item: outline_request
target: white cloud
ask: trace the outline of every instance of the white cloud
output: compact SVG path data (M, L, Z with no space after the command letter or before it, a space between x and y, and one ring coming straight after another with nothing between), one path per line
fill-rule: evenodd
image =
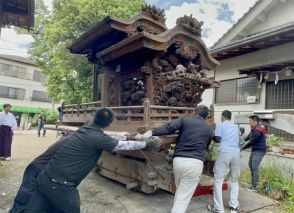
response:
M232 18L235 23L244 13L248 11L249 7L253 5L257 1L255 0L238 1L234 0L223 0L219 1L215 0L200 0L195 3L185 3L180 6L171 6L166 12L167 21L166 22L168 28L175 27L176 19L182 16L191 14L200 21L204 21L204 25L203 28L210 28L209 32L208 37L203 39L208 47L213 45L233 24L225 21L221 21L217 19L217 14L218 16L217 10L222 3L228 3L229 7L234 13Z
M207 33L207 37L202 37L208 47L214 44L233 24L225 21L217 20L217 10L223 2L229 4L229 9L235 13L232 16L233 21L235 22L254 4L256 0L236 1L238 0L195 0L195 3L184 3L180 6L171 6L166 12L167 21L166 22L168 28L175 27L176 19L182 16L191 14L200 21L204 21L204 25L203 28L208 28ZM32 37L27 35L19 35L12 29L3 28L0 37L0 53L10 54L23 56L27 56L27 48L29 44L33 41ZM52 0L44 0L45 4L49 10L52 10ZM155 5L159 0L152 0Z
M33 38L29 35L23 34L19 34L13 29L6 28L2 28L1 30L0 43L0 54L6 54L17 55L21 56L26 57L28 56L27 51L29 46L32 41L33 43Z

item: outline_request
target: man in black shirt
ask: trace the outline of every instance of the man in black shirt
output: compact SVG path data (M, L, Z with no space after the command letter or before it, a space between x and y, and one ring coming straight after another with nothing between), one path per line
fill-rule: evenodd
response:
M38 178L38 189L33 195L28 205L26 212L33 212L31 213L43 212L50 204L55 210L55 212L69 212L73 213L80 212L80 204L79 193L76 188L80 183L95 166L103 151L110 151L129 150L142 149L148 147L157 147L161 145L159 138L150 137L144 141L128 141L115 139L103 132L103 129L109 126L113 120L113 112L107 108L101 108L96 112L92 125L84 126L64 139L64 143L49 162L41 173Z
M203 166L204 156L213 137L213 131L207 122L206 119L209 113L209 109L205 105L196 106L196 116L192 117L182 117L174 120L162 126L149 131L144 134L143 137L157 136L174 134L177 131L179 131L174 154L173 167L175 177L176 191L172 213L185 213L191 198L198 184L200 176L203 170Z
M68 136L71 133L64 135L56 142L52 145L44 152L32 161L26 168L24 173L22 182L20 186L17 194L14 200L14 202L13 206L9 212L10 213L20 213L24 211L33 193L35 192L37 183L37 178L40 173L45 167L46 165L56 152L64 143L65 142L64 138ZM48 212L53 212L50 208L45 211Z

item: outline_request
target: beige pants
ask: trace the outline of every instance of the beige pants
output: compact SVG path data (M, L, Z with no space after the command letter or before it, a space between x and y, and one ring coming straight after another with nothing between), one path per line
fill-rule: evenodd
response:
M176 193L174 199L174 204L171 213L185 213L190 201L197 186L201 175L203 170L203 162L200 160L192 158L176 157L175 157L173 161L173 167L175 178L175 182L177 189L176 188Z

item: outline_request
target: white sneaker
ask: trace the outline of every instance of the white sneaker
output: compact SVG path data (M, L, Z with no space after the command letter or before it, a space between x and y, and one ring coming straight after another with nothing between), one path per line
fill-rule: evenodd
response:
M213 204L209 205L207 207L210 212L217 213L226 213L223 211L219 210L215 208Z
M7 157L3 159L6 161L10 161L11 159L11 157Z

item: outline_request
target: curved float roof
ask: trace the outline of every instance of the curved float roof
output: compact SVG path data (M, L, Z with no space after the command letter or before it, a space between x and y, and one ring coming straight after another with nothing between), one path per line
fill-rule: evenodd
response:
M181 42L194 49L200 53L201 63L202 67L206 69L214 69L219 63L218 61L211 57L205 44L201 38L201 27L204 22L199 22L191 16L185 16L177 20L177 25L169 31L164 24L164 12L153 7L147 7L147 11L146 9L133 18L127 21L115 18L108 17L93 27L88 31L82 35L69 46L71 53L80 54L86 54L92 57L98 58L103 64L106 64L118 60L126 55L130 55L134 58L139 53L164 51L177 42Z

